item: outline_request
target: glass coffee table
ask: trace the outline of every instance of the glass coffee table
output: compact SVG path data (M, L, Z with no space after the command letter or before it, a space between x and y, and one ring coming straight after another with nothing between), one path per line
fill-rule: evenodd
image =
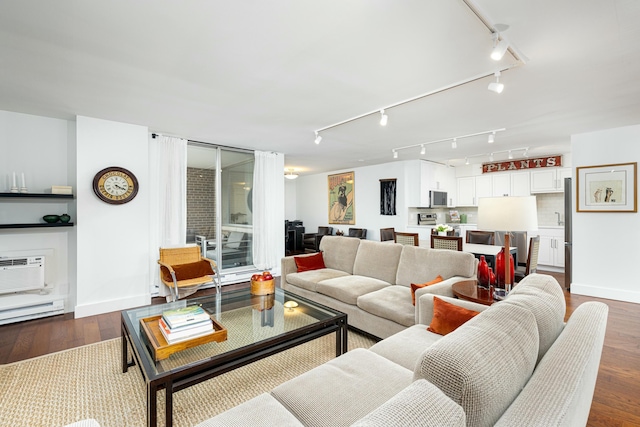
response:
M147 426L157 426L157 392L165 388L166 427L172 426L172 396L175 392L263 358L331 333L336 333L336 357L347 351L347 315L276 287L275 295L261 296L251 295L249 289L226 292L220 294L122 311L122 370L125 374L130 366L138 366L145 380L147 389ZM155 360L152 344L141 326L141 320L160 315L166 310L199 304L219 323L227 330L227 340L220 342L210 342L176 352L161 360Z

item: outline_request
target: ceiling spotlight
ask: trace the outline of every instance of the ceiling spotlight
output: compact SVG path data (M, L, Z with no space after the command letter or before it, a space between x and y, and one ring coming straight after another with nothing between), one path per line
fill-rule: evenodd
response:
M319 144L321 142L322 138L323 137L319 135L318 131L315 131L315 135L316 137L314 142L316 143L314 144Z
M528 157L528 148L526 148L523 154L525 156L523 157Z
M501 74L500 71L496 71L498 72L495 72L496 82L491 82L488 86L488 90L492 91L499 94L503 91L504 87L504 84L500 83L499 80Z
M384 115L384 109L381 109L380 111L381 117L380 121L380 125L385 126L386 126L388 121L388 117L385 113Z
M498 61L502 59L508 47L508 42L504 38L500 41L500 35L498 32L494 32L492 38L493 36L493 49L490 56L493 60Z
M495 130L493 133L488 135L488 143L494 143L495 139L495 133L496 135Z
M455 137L452 141L452 145L451 143L453 149L456 149L457 147L457 140Z
M426 151L426 147L423 145L421 145L421 149L420 153L421 155L425 155Z
M491 153L490 152L489 161L494 161L494 155L495 154Z
M467 156L465 159L465 165L469 165L469 160Z
M292 168L288 169L289 172L285 174L285 178L291 180L297 179L299 175L298 174L294 174L294 169L290 169Z
M396 159L398 158L398 152L396 150L392 150L393 154L393 158Z
M513 159L513 155L510 149L508 152L508 159Z

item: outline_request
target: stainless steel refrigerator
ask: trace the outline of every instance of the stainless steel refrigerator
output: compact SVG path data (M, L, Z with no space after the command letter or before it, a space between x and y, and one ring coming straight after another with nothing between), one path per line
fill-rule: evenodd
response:
M572 182L572 178L564 178L564 230L565 234L564 238L565 258L565 287L569 292L572 279L572 215L573 211Z

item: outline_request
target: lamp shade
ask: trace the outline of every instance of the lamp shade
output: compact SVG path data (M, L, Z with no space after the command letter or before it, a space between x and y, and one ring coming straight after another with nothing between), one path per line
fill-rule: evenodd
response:
M478 229L485 230L520 231L538 230L536 196L525 196L523 197L487 197L479 198L478 203L478 218L477 223Z

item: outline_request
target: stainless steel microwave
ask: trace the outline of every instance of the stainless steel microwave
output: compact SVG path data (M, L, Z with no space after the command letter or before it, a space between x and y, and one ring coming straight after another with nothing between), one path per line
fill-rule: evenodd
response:
M429 207L433 208L436 207L447 207L448 203L448 197L447 192L441 191L429 191Z

